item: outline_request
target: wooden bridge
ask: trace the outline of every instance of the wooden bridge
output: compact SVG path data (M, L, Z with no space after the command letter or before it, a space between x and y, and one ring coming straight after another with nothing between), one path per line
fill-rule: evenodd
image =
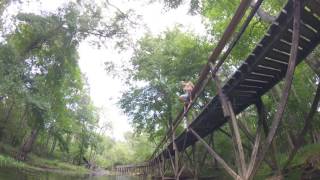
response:
M238 41L262 2L259 0L251 10L235 38L231 41L225 53L220 55L225 46L250 5L251 0L242 0L230 23L218 44L209 58L192 93L193 99L192 105L197 103L197 98L211 78L214 82L218 93L205 107L202 111L186 128L184 132L175 138L175 130L187 115L189 109L180 113L172 124L171 128L167 133L150 159L143 165L143 169L150 173L151 171L164 179L165 171L169 168L167 164L171 164L172 171L175 179L179 179L181 174L186 168L183 162L179 160L183 155L190 156L185 150L197 142L201 143L226 172L235 179L252 179L255 175L263 160L270 164L275 163L275 157L266 157L275 155L271 153L267 153L276 134L284 112L288 98L296 65L306 58L319 43L320 39L320 0L289 0L267 32L252 52L228 81L222 87L217 73L234 46ZM204 138L216 131L227 134L233 142L237 171L225 162ZM266 110L262 101L261 97L284 78L284 83L281 97L273 121L269 127L266 122ZM256 105L258 116L256 134L251 135L235 117L251 105ZM305 120L305 126L299 135L303 137L317 108L320 95L319 86L309 113ZM278 167L279 173L287 168L298 149L298 144L289 155L288 160L283 168ZM244 147L240 135L240 129L252 143L253 147ZM231 135L221 129L226 123L230 125ZM122 173L126 167L119 167ZM247 156L244 152L250 152ZM136 167L141 169L141 165Z

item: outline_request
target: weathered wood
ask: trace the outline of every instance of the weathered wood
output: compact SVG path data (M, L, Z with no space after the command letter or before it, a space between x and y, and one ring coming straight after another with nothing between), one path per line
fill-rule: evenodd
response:
M229 175L230 175L235 179L240 179L241 177L230 167L229 166L213 149L198 135L193 129L189 128L189 131L203 144L208 151L217 161L226 171Z
M290 52L290 56L288 68L286 73L285 80L284 88L282 92L282 96L280 101L278 105L276 114L271 126L270 132L269 132L263 147L259 156L254 164L254 169L253 167L252 173L249 178L252 178L255 174L261 163L266 154L279 126L279 124L282 118L287 102L293 78L297 57L298 47L299 41L299 37L300 31L299 33L300 21L300 12L301 8L300 5L300 0L294 0L294 4L293 2L294 8L294 19L293 28L292 43L292 47Z
M251 155L250 160L247 171L245 177L245 179L249 179L250 176L252 172L254 164L256 160L258 153L260 145L261 138L262 132L262 119L259 119L258 122L258 126L257 128L255 140L253 148Z
M244 176L246 172L246 165L243 148L242 145L240 134L237 122L234 111L233 110L232 105L225 95L222 91L221 85L219 78L213 73L214 68L212 63L209 63L211 70L211 74L215 84L219 97L220 103L221 101L222 108L224 115L224 117L228 119L230 124L230 128L233 136L232 135L233 142L235 146L235 157L237 158L238 164L237 162L239 169L240 167L240 172L239 172L241 177L245 177Z
M167 149L166 149L169 155L172 168L173 172L176 172L176 168L171 154L169 150Z
M245 177L244 176L246 169L244 154L242 147L242 145L235 116L233 111L232 106L230 108L227 98L223 92L221 87L219 78L216 75L214 71L215 69L212 63L209 63L211 71L211 75L214 82L216 86L216 89L218 93L219 99L221 103L223 112L225 118L229 119L230 129L232 133L232 137L237 165L239 169L239 173L241 177ZM238 144L241 143L240 145Z
M250 5L251 0L242 0L235 13L229 24L221 38L218 43L216 47L211 54L208 59L208 62L215 63L228 41L232 36L233 32L235 31L237 26L240 22L246 11ZM210 68L209 64L206 64L202 71L201 70L200 76L192 92L192 94L195 94L199 89L202 83L206 77L210 70Z
M243 123L239 120L238 123L240 130L245 134L248 139L249 139L250 143L253 143L255 138L254 137L251 132L247 129Z
M250 6L252 5L252 9L250 12L250 13L243 24L242 25L239 31L234 38L228 47L228 48L216 64L214 68L213 67L212 72L215 76L216 74L231 52L232 50L238 42L245 31L247 27L258 10L261 5L263 0L259 0L253 5L250 2Z
M194 179L198 179L198 168L199 168L198 164L199 162L197 160L196 152L197 148L196 150L196 145L193 145L192 148L192 153L193 165L193 169Z
M179 179L182 173L185 168L185 165L183 165L179 171L176 177L176 179Z
M165 173L165 161L163 156L161 156L161 159L163 160L159 160L159 171L161 176L164 177Z
M267 114L266 107L265 107L263 102L261 98L259 98L256 103L255 105L256 105L258 116L259 121L261 121L265 137L267 137L267 136L269 132L269 128L267 124ZM276 143L274 141L272 142L271 151L269 152L270 156L271 162L267 161L267 158L264 159L270 167L271 169L276 170L279 172L280 170L275 154L276 154L276 150L274 145L272 144Z
M313 119L314 114L315 114L318 107L320 96L320 83L318 83L318 84L315 96L309 112L306 116L304 122L304 126L302 130L298 133L295 139L296 139L294 143L294 147L290 152L287 160L282 170L283 171L287 168L293 159L296 154L298 150L301 146L304 139L304 137L306 134L311 125L311 123Z
M206 151L203 155L202 160L200 162L199 166L202 167L204 165L205 161L207 158L208 152ZM213 140L213 136L214 132L212 134L211 132L211 136L210 134L208 145L210 146L210 145L214 148Z
M230 117L232 128L233 133L234 131L235 142L237 147L238 155L239 155L240 167L242 171L242 176L243 178L246 172L246 165L244 153L242 143L240 134L238 125L235 114L232 107L232 105L229 100L227 105L231 116Z
M213 72L214 67L212 63L209 63L211 70L211 76L214 83L216 87L216 89L218 93L219 99L221 103L223 112L225 118L229 118L231 116L230 113L227 103L227 99L225 95L222 91L221 85L219 84L221 84L219 79Z
M190 156L187 152L186 149L184 152L186 156L190 163L191 165L193 162L193 161Z

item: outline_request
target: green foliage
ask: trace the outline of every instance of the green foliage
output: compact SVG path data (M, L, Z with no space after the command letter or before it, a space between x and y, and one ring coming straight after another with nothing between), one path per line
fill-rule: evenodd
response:
M130 83L130 89L124 93L119 103L121 107L131 118L132 125L138 133L144 131L149 133L154 137L158 132L162 132L167 129L168 120L173 120L175 114L181 107L181 103L178 102L178 97L177 93L181 92L180 82L183 80L191 80L196 77L202 66L205 62L209 46L202 38L193 36L189 33L183 33L176 28L168 31L157 37L147 35L138 42L138 47L135 51L131 61L133 69L128 80ZM137 81L146 85L139 86L135 85Z
M22 162L17 161L13 158L8 156L0 155L0 167L7 167L20 168L18 169L22 168L20 169L26 168L27 165L28 167L28 165Z
M99 145L102 135L97 132L99 119L98 110L93 104L89 96L89 89L80 70L78 63L79 56L77 50L79 43L90 36L95 36L99 39L98 43L104 43L105 40L126 32L124 25L127 20L126 14L116 15L107 22L103 21L102 7L85 1L79 1L75 3L69 3L60 8L54 13L44 13L39 15L31 13L20 13L14 18L17 22L14 31L8 34L1 34L5 40L0 42L0 95L0 138L1 142L20 148L18 151L10 155L24 160L31 151L43 157L58 158L64 161L81 165L84 157L90 161L95 161L97 156L102 154L105 150L103 145ZM9 5L10 1L0 2L0 15L2 15L2 9Z
M102 144L106 145L105 150L102 154L98 155L98 160L99 164L102 164L104 168L105 167L110 168L116 165L135 164L133 163L144 162L151 155L153 150L153 146L151 142L149 140L148 134L142 134L138 136L134 135L133 134L128 132L125 136L125 140L123 141L115 141L109 138L104 138Z

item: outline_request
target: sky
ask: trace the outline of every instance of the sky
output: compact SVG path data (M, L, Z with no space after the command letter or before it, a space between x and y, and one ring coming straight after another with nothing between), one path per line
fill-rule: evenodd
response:
M90 88L90 95L94 103L100 110L100 126L106 122L111 122L113 131L108 131L105 133L117 140L124 140L124 133L132 130L127 117L117 105L117 100L121 97L121 93L125 86L120 80L112 77L106 73L104 63L105 62L110 60L116 63L124 63L129 62L132 50L121 52L109 47L98 48L90 45L86 40L80 44L78 51L80 56L79 62L80 68L87 78ZM116 6L124 12L129 8L133 10L142 17L141 21L147 28L143 26L133 31L131 39L139 39L145 33L148 31L155 35L159 34L169 28L169 29L178 24L183 26L185 31L192 31L198 34L205 34L205 29L201 21L201 17L188 15L188 8L187 4L183 5L177 9L168 11L164 11L164 5L157 2L151 4L147 3L151 0L109 0L109 2ZM55 11L62 3L69 2L66 0L29 0L28 3L24 3L22 9L12 9L7 11L13 12L17 11L34 12L39 12L40 10L51 11Z

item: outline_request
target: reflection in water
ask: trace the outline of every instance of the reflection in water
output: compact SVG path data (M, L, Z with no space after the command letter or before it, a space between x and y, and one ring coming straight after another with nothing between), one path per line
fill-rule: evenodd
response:
M140 177L120 176L104 176L84 175L81 176L77 175L71 175L60 173L45 172L20 170L19 169L11 168L0 168L0 180L144 180L147 178Z

